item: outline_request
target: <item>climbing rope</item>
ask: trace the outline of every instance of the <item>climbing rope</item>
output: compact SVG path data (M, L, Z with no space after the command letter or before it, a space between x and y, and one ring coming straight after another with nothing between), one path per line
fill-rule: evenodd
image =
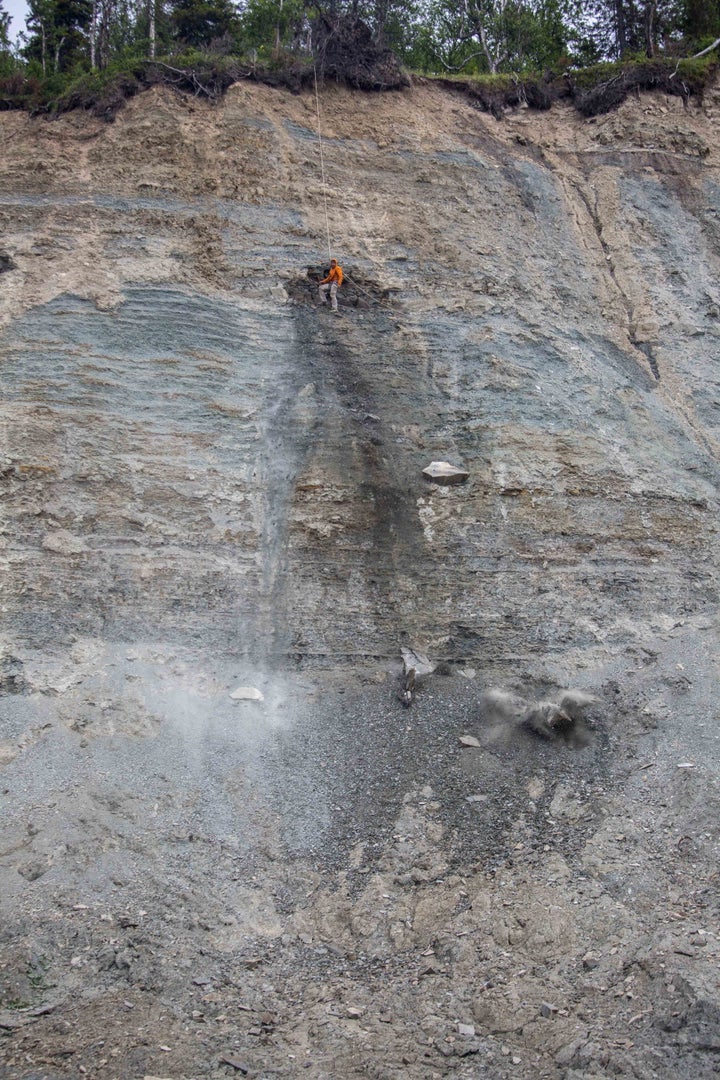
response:
M317 127L324 205L328 257L329 261L332 257L330 237L329 215L324 160L323 144L321 126L321 119L317 73L317 65L314 63L314 81L317 121ZM351 279L349 275L345 273L344 277L356 287L359 291L364 293L371 300L388 311L392 311L391 307L380 298L374 296L357 283Z
M320 158L326 229L327 240L328 260L332 257L330 238L329 216L328 211L327 189L325 175L320 109L317 74L317 66L314 64L314 80L316 104L318 137Z
M348 274L344 272L344 279L353 284L355 288L365 295L370 301L385 310L393 314L395 314L393 307L380 297L374 295L364 288Z

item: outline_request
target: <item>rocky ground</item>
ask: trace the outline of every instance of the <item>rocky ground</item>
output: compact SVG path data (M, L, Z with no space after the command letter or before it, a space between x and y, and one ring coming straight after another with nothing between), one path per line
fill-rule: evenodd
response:
M328 246L313 97L239 84L214 108L156 89L131 101L111 126L77 113L50 121L0 113L6 155L0 163L0 320L3 628L0 670L0 1060L9 1079L267 1076L562 1079L713 1077L720 1071L718 948L717 464L720 324L720 90L689 106L660 96L628 101L616 114L586 121L566 107L495 121L431 84L377 97L327 87L322 102L331 240L348 276L338 319L316 308L312 279ZM482 702L493 686L539 701L573 685L597 698L571 739L543 740L512 718L500 721ZM399 702L402 647L424 650L437 665L407 710ZM465 466L470 479L456 488L428 485L421 472L434 459Z

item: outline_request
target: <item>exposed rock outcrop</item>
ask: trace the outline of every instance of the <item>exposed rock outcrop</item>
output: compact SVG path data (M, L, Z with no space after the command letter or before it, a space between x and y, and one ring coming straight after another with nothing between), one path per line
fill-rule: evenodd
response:
M8 1077L115 1070L118 1076L225 1077L227 1070L307 1077L491 1075L564 1080L595 1075L709 1077L720 1030L714 921L718 792L716 774L720 280L720 91L700 103L640 96L610 115L586 120L568 106L494 121L448 90L425 85L368 97L328 85L321 96L327 190L322 189L314 97L239 83L214 107L156 89L131 100L112 126L80 113L49 121L0 113L0 158L3 588L0 771L9 808L0 855L0 1028ZM493 685L547 703L569 684L600 698L590 740L507 738L482 716L481 694ZM315 277L329 246L350 273L338 320L315 309ZM431 655L434 669L418 693L401 680L401 649ZM421 470L441 460L461 462L468 479L457 487L427 484Z

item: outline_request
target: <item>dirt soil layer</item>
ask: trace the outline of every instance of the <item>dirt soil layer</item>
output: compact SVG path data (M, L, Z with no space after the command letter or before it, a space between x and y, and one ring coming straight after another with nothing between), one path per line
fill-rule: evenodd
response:
M565 106L493 120L450 89L423 85L380 96L326 87L321 99L326 187L322 184L314 96L239 83L214 107L156 88L131 100L112 125L80 113L50 121L0 112L0 440L2 619L0 642L0 1074L8 1080L190 1080L249 1077L567 1080L700 1080L720 1074L718 874L718 456L720 432L720 88L696 102L646 95L591 121ZM346 272L338 317L316 304L330 246ZM403 648L430 659L409 707L402 705ZM468 473L463 484L431 484L422 470L444 460ZM561 699L568 686L594 699L575 718Z

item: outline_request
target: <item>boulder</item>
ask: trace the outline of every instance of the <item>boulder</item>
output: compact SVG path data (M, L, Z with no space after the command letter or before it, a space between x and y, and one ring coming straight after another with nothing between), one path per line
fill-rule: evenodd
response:
M444 461L436 461L429 464L423 471L423 476L430 482L443 486L448 486L462 484L470 477L468 471L460 467Z

